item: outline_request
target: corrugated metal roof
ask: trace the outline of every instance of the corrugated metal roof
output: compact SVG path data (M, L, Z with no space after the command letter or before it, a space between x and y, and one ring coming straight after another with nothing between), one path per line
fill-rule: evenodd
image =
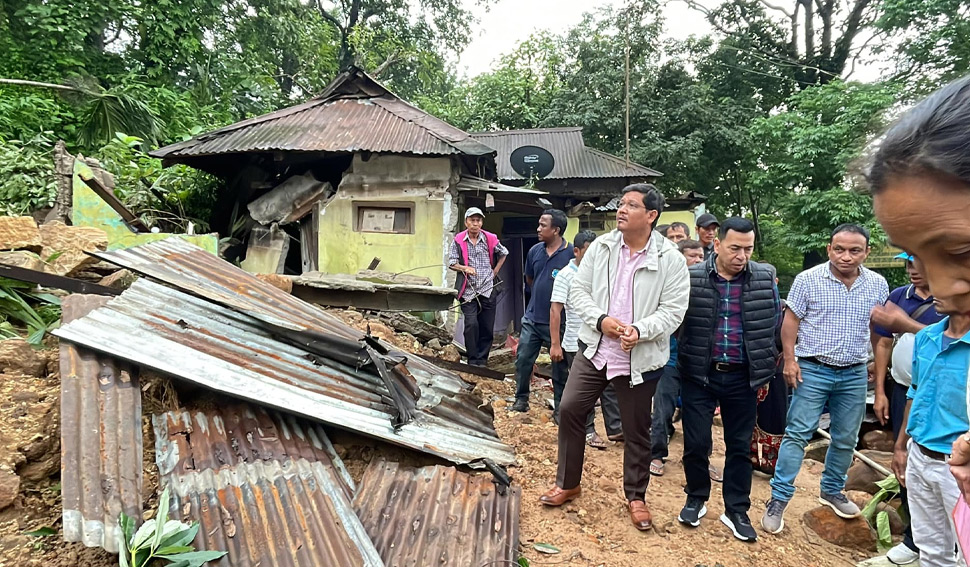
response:
M646 178L663 176L659 171L631 162L628 168L625 160L604 152L585 146L581 127L562 127L504 131L470 133L471 137L497 150L496 161L498 179L503 180L520 180L524 178L514 171L509 160L512 152L519 147L531 145L546 149L553 155L555 162L553 170L545 179L596 178Z
M488 415L478 407L468 385L451 375L412 369L420 395L407 422L394 426L396 415L386 383L373 373L314 353L278 339L258 320L143 278L102 308L55 331L58 337L230 395L291 412L460 463L472 463L487 458L503 465L514 462L513 449L499 440Z
M547 192L521 187L515 187L471 176L461 176L456 187L459 192L476 192L515 193L540 196L549 194Z
M353 341L364 341L364 334L321 309L267 283L251 274L180 238L173 237L165 240L120 250L92 253L99 258L246 314L270 325L292 330L317 332ZM432 380L454 391L459 391L464 383L458 376L416 357L409 357L407 369L422 383Z
M141 420L141 393L136 370L115 359L67 342L60 342L61 401L61 473L64 538L70 542L82 542L89 547L102 547L110 552L118 553L118 519L120 511L140 521L142 516L143 454ZM110 299L102 296L73 294L63 299L62 321L67 324L104 305Z
M463 473L452 467L441 466L413 468L382 460L375 460L370 464L361 481L354 503L358 515L386 564L392 566L478 567L492 565L514 565L517 558L519 531L520 488L509 487L504 495L499 494L489 476Z
M197 549L228 551L226 557L208 564L221 567L294 566L364 566L383 567L383 563L353 509L350 498L352 481L320 427L280 414L240 405L195 412L173 412L154 416L157 461L163 485L172 487L175 501L171 505L172 517L201 524L195 543Z
M181 158L252 152L285 151L346 153L362 151L432 155L489 155L495 153L493 149L469 137L467 133L401 100L360 70L354 69L341 74L322 95L301 104L231 125L151 152L152 156L177 161Z

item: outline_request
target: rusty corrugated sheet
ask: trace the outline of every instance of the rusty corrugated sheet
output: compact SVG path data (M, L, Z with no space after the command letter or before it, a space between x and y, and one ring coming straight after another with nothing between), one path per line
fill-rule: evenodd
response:
M163 485L173 488L172 517L187 521L199 521L200 529L195 541L197 549L228 551L228 555L208 565L222 567L293 566L342 566L383 567L382 560L353 510L351 500L352 482L321 428L286 415L240 404L202 411L174 412L153 416L157 461Z
M504 465L514 462L513 450L497 438L489 414L480 409L467 384L448 375L414 371L421 392L409 422L393 425L395 415L385 383L377 376L341 362L316 355L273 336L260 321L249 316L142 278L117 298L83 318L61 327L54 334L67 340L233 396L291 412L459 463L474 463L487 458Z
M509 158L514 150L523 146L539 146L549 151L555 159L555 165L552 172L543 179L598 178L617 178L660 177L662 173L647 167L631 162L628 168L625 160L607 153L585 146L581 127L562 127L519 130L471 133L472 137L496 150L497 177L501 180L523 180L521 176L513 170Z
M126 363L74 344L60 342L61 401L61 474L63 513L63 530L66 541L83 543L89 547L102 547L111 552L118 553L118 518L121 511L140 521L142 515L143 457L141 418L141 395L136 371ZM110 299L102 296L73 294L63 299L62 317L64 324L75 320L104 305Z
M328 152L346 153L362 151L427 155L450 155L463 154L481 156L494 154L491 148L469 137L467 133L401 100L364 73L356 69L341 74L324 94L305 103L237 123L151 152L152 156L175 161L185 158L237 153L273 151Z
M353 504L357 514L388 567L434 566L447 567L475 567L516 564L519 535L520 488L508 488L505 495L499 495L489 475L469 475L451 467L440 466L413 468L382 460L375 460L370 464L361 481Z
M174 237L165 240L122 250L95 253L99 258L220 304L274 326L297 331L311 331L355 341L364 340L364 334L321 309L275 287L229 263L182 239ZM418 402L425 412L445 419L454 424L474 431L487 438L496 439L490 407L478 408L480 401L471 392L473 387L456 375L418 357L407 358L406 368L421 389L422 400Z

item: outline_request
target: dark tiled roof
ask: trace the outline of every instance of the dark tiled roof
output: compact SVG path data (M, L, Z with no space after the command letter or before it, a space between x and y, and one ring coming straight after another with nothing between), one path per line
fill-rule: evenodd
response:
M555 165L551 173L544 179L601 178L645 178L660 177L662 173L647 167L631 162L628 168L625 160L604 152L585 146L581 127L563 127L505 131L471 133L471 137L497 150L496 158L498 178L503 181L524 179L513 170L509 160L511 153L517 148L528 145L541 147L549 151L555 160Z

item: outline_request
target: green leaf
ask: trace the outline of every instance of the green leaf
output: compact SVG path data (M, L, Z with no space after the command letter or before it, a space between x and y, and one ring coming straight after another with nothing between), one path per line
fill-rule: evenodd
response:
M880 550L887 550L893 546L890 522L888 512L884 510L876 514L876 529L878 536L878 546Z
M160 556L167 555L172 555L184 553L193 551L195 549L190 546L168 546L170 547L159 548L156 553L156 554Z
M56 535L57 531L51 527L45 526L32 531L24 532L24 535L32 536L37 537L45 537L53 535Z
M207 562L219 559L228 553L225 551L195 551L191 552L171 555L160 555L157 557L173 562L186 562L186 567L200 567Z
M161 494L158 506L158 511L155 519L158 529L156 529L151 549L155 550L158 549L165 534L166 528L171 527L166 525L171 504L169 489L167 486ZM173 528L178 530L178 527Z
M546 543L534 543L533 548L538 552L546 554L556 554L560 553L560 549L550 544Z
M130 547L133 551L137 551L143 549L147 543L151 541L155 533L156 523L156 519L149 519L137 530L131 542Z

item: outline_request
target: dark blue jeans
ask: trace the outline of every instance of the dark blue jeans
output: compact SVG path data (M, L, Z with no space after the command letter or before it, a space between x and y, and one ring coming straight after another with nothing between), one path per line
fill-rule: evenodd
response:
M528 401L530 390L530 382L534 365L542 346L550 346L550 334L549 325L536 323L523 316L516 360L516 400ZM552 363L552 379L555 391L561 392L565 385L568 371L566 367L565 361Z
M668 455L668 447L669 439L674 432L673 419L677 398L680 392L680 378L676 367L665 366L656 391L654 395L651 433L652 451L653 459L665 460Z

